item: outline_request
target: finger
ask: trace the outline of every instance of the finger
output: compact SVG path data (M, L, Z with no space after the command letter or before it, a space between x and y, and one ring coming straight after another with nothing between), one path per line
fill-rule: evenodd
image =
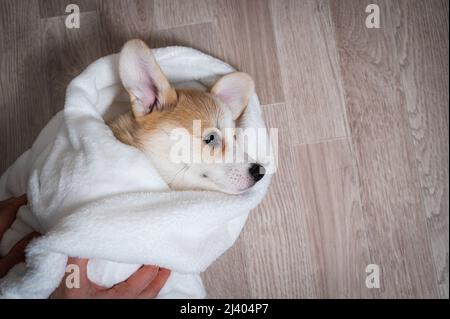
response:
M129 277L126 281L115 286L111 289L117 297L137 297L155 278L157 276L159 267L157 266L147 265L142 267Z
M16 259L20 257L20 258L25 256L25 249L31 240L41 235L37 232L31 232L33 233L28 234L13 246L10 251L4 258L9 258Z
M0 277L2 277L13 267L17 264L25 260L25 249L31 240L39 236L41 234L34 232L29 234L22 239L17 243L15 245L11 250L5 257L0 260Z
M152 282L143 290L139 296L139 298L144 299L151 299L156 297L167 281L170 275L171 271L167 269L161 267L158 273L158 274Z
M27 198L25 194L21 196L16 198L11 198L4 202L0 211L0 240L8 228L9 229L13 223L16 217L19 208L23 205L27 203Z
M77 265L80 269L80 273L83 272L85 273L87 268L88 259L79 258L75 257L69 257L67 261L67 265Z
M17 209L18 208L21 206L26 204L27 202L27 195L25 194L20 195L22 196L16 197L12 197L0 202L0 208L4 208L9 207Z
M27 196L26 194L22 194L22 195L13 199L12 204L13 206L18 208L23 205L27 204Z
M13 197L0 201L0 209L1 209L11 204L15 199L15 197Z

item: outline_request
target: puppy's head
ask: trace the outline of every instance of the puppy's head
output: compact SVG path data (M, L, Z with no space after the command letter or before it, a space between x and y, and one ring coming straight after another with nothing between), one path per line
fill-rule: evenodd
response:
M250 188L264 176L264 170L262 166L249 160L240 150L235 141L235 122L241 115L247 105L254 88L253 80L247 74L237 72L224 76L218 80L208 92L173 88L157 63L150 49L140 39L127 42L121 52L119 67L121 80L130 97L132 108L132 117L124 135L129 136L123 139L142 150L150 159L155 167L172 189L215 190L234 194L242 192Z

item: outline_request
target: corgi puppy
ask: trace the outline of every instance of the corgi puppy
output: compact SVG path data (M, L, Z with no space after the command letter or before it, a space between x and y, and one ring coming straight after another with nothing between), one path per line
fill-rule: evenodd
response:
M150 48L142 40L129 40L120 52L119 72L122 83L129 95L131 103L131 111L116 118L108 124L117 139L143 151L172 190L212 190L232 194L242 193L256 184L264 175L264 167L248 159L246 155L236 158L235 134L224 134L225 130L233 132L237 120L245 109L254 90L254 82L249 75L239 72L231 73L220 78L208 92L189 89L175 89L168 81L154 57ZM174 161L173 150L179 141L174 140L172 132L181 129L187 137L185 145L192 158L199 158L199 161L186 160L182 161ZM200 124L200 130L195 130L193 125L195 121ZM234 158L225 162L222 158Z

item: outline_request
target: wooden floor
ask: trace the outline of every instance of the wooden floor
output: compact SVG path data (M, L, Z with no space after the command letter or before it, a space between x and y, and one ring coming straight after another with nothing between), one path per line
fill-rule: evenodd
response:
M339 298L449 298L449 292L449 63L449 3L445 0L363 0L327 1L235 0L152 0L140 1L98 0L0 0L0 172L4 171L23 151L30 147L40 130L63 105L65 83L96 58L119 50L126 38L141 37L154 47L177 45L191 46L225 60L254 77L269 127L279 128L279 152L280 166L267 197L253 212L235 246L210 267L203 276L210 297ZM66 29L64 11L67 3L79 3L81 12L81 29ZM381 29L365 28L366 6L375 2L380 8ZM380 268L380 288L368 289L365 284L367 264L377 264Z

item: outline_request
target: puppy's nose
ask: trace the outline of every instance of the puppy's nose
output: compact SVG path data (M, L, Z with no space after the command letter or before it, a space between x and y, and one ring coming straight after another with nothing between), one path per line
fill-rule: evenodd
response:
M249 171L250 174L253 178L255 182L255 183L259 181L264 176L265 172L265 170L263 166L259 164L255 163L250 166Z

